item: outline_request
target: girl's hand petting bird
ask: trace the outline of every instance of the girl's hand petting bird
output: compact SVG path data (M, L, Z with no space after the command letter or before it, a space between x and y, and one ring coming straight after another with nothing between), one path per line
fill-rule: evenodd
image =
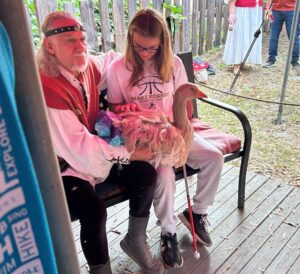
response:
M115 112L118 113L128 111L136 112L134 111L139 111L142 109L135 103L127 103L129 104L119 105L115 107Z

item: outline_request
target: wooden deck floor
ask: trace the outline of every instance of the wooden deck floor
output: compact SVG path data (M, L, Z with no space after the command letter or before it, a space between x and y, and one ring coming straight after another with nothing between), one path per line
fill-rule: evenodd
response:
M198 245L201 257L198 261L193 257L192 238L186 227L179 222L177 229L177 233L181 251L185 261L183 268L175 270L166 270L165 273L204 273L252 273L284 273L295 274L300 272L300 189L267 178L261 175L248 172L246 190L246 201L244 210L237 210L237 191L238 169L225 164L218 193L214 204L209 211L209 220L211 224L211 233L213 245L208 248ZM110 255L113 273L129 273L125 270L135 271L139 270L138 266L122 252L118 242L124 237L127 229L128 203L126 202L108 209L108 221L107 226ZM152 210L148 227L149 243L154 253L159 256L160 229L156 224L156 219ZM186 194L184 188L184 182L180 180L177 184L176 199L176 212L178 213L186 207ZM79 225L77 221L72 224L82 273L88 273L85 260L79 242ZM196 177L190 177L191 196L195 189Z

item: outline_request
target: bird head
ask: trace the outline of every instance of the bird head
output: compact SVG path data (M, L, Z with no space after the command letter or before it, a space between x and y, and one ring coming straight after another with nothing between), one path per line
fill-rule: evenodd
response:
M177 88L175 92L175 96L179 96L183 99L187 99L186 100L190 99L199 98L203 98L207 97L195 84L191 83L185 83Z

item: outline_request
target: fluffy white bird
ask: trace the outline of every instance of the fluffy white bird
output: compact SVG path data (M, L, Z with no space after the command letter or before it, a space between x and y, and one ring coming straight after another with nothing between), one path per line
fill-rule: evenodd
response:
M159 164L177 167L182 166L186 161L188 152L193 140L193 128L191 125L187 116L186 105L188 100L196 98L207 97L204 93L200 91L196 85L191 83L187 83L180 86L175 92L173 106L173 116L174 122L171 124L169 117L161 111L157 111L142 109L141 111L129 112L121 112L116 115L108 112L108 114L112 120L114 125L122 130L122 136L125 140L125 145L128 151L131 152L138 148L139 150L144 149L153 151L154 156L151 162L156 168Z

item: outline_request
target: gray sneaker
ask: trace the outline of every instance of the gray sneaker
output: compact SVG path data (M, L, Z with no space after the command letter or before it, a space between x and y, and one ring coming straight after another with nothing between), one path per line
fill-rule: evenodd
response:
M265 68L269 68L275 65L275 61L271 60L268 60L265 64L264 63L262 67Z
M300 65L297 61L296 63L292 63L292 68L297 71L300 71Z

